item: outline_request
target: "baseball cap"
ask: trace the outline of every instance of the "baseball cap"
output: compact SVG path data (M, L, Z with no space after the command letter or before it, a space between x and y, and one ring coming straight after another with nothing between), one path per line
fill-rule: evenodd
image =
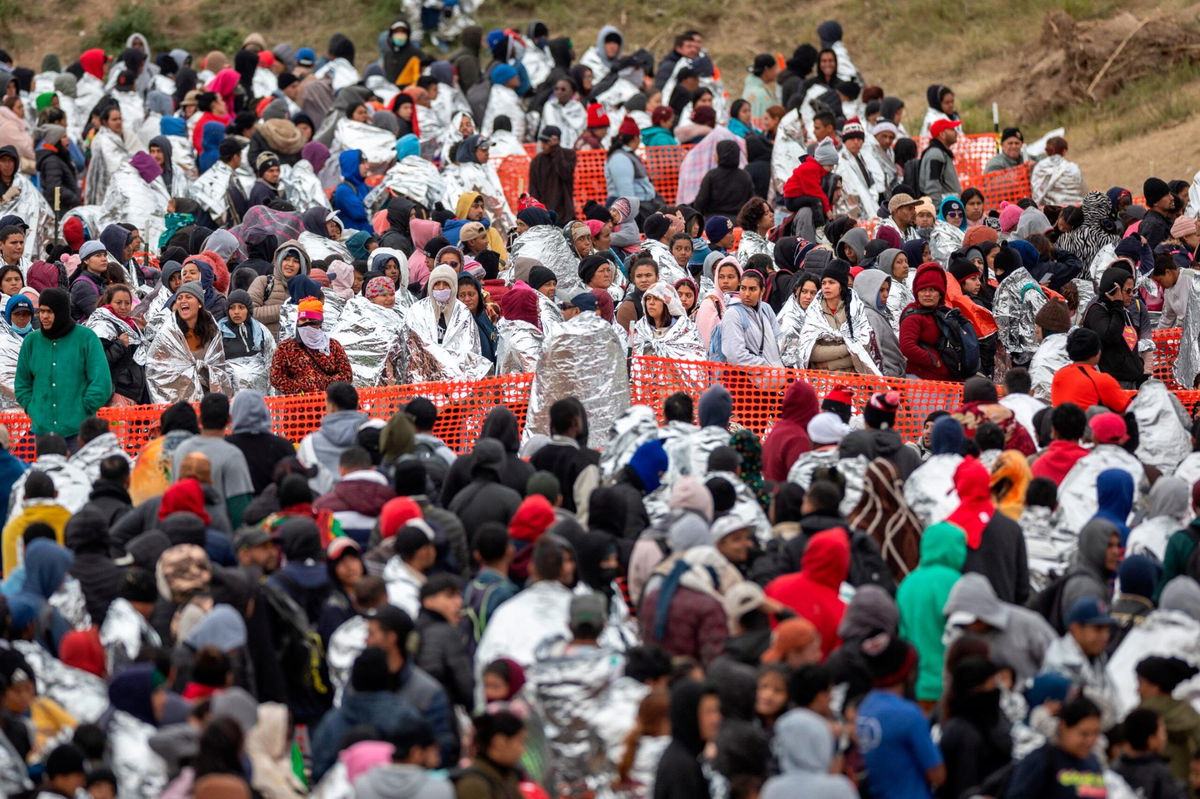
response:
M315 63L316 57L315 51L311 48L306 47L297 51L295 60L298 65L308 67L312 66Z
M405 411L413 420L417 426L426 429L431 428L436 421L438 410L432 401L425 397L416 397L405 406Z
M1109 625L1115 622L1109 614L1107 605L1091 596L1077 600L1072 606L1066 620L1068 626L1072 624L1095 625Z
M561 137L561 130L557 126L547 125L542 128L537 139L542 142L548 142L554 137Z
M234 538L234 546L235 550L240 550L245 548L249 548L272 542L276 540L272 534L260 526L244 527L237 531Z
M1118 414L1111 412L1104 412L1092 417L1088 423L1091 431L1093 440L1098 444L1113 444L1120 445L1125 443L1128 439L1128 430L1124 419Z
M949 129L960 127L962 123L958 120L953 120L943 119L935 122L931 125L930 132L930 136L935 138L945 131Z
M333 538L329 544L326 551L326 557L329 562L334 562L344 555L349 550L357 554L361 554L361 548L353 538L344 535Z
M604 626L607 616L607 609L605 599L601 594L593 592L572 596L569 608L569 627L573 630L582 625L588 625L594 630L599 630Z
M414 623L411 617L402 609L390 604L385 604L368 610L365 615L367 619L377 621L386 630L397 634L401 649L405 649L407 639L414 630Z
M760 659L762 663L773 663L783 661L789 653L803 649L811 645L815 641L819 640L820 636L815 626L809 620L798 617L781 622L775 629L771 638L771 643Z
M486 231L483 225L479 222L469 222L462 226L459 237L461 242L471 241L482 236L486 235Z
M761 607L765 600L765 594L762 587L750 580L744 580L732 586L723 596L722 601L727 619L733 622L740 620L744 615Z

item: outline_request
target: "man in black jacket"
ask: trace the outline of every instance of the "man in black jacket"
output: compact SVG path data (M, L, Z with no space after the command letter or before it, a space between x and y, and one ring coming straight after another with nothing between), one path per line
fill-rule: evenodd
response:
M541 144L540 152L530 161L529 174L529 190L531 195L541 201L547 209L556 213L560 225L575 218L575 207L573 191L576 162L575 151L563 148L560 144L561 131L557 126L546 125L539 134L538 139Z
M68 520L64 533L64 542L76 554L67 572L79 581L88 612L95 626L101 625L113 600L119 595L125 570L114 563L108 552L108 526L99 511L86 506Z
M1168 217L1174 206L1175 198L1170 191L1168 184L1160 178L1152 177L1144 180L1143 191L1147 211L1138 228L1138 232L1145 238L1149 246L1153 249L1170 236L1170 231L1174 218Z
M472 659L467 653L459 624L463 605L462 582L454 575L438 574L430 577L420 589L421 608L416 620L416 626L420 639L420 646L415 658L417 665L441 683L453 704L468 708L474 705L474 683Z
M580 523L586 525L587 500L599 482L599 452L586 448L587 434L586 410L575 396L557 400L550 408L551 437L548 443L538 450L531 459L532 465L539 470L549 471L556 477L562 490L562 507L582 518Z

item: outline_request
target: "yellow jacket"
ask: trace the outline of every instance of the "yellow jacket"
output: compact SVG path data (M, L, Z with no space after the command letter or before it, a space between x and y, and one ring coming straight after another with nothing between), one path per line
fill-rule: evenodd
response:
M23 564L23 550L22 537L28 525L34 522L40 522L50 525L55 531L58 545L64 545L64 528L72 514L53 499L24 500L21 513L5 526L0 537L0 548L3 560L3 575L6 579L13 570Z

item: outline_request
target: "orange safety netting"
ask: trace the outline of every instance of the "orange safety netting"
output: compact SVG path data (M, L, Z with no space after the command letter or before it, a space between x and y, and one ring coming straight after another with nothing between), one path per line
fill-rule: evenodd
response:
M1155 344L1154 376L1165 383L1174 390L1181 389L1174 377L1174 364L1178 357L1180 340L1182 332L1182 328L1169 328L1171 329L1157 330L1153 331L1152 338Z
M576 150L576 163L574 183L574 197L577 217L583 219L583 208L590 199L604 204L607 194L607 187L604 169L607 152L602 150Z
M518 201L521 195L528 192L530 165L531 158L525 156L512 155L496 160L496 169L507 201L514 214L518 211Z
M897 430L906 441L921 435L925 416L936 410L953 410L960 406L963 387L961 383L867 376L849 373L767 367L735 367L722 363L679 361L661 358L635 357L631 367L630 403L650 406L662 418L662 404L669 395L681 391L694 397L713 384L722 383L732 394L734 411L732 421L763 437L778 419L784 394L788 386L798 379L808 381L820 397L836 386L850 387L854 392L854 406L859 412L873 393L891 390L900 391L901 409L897 416Z
M980 174L969 180L960 175L964 188L973 187L977 189L983 194L985 206L988 210L998 209L1002 200L1014 203L1031 195L1030 174L1032 166L1027 163L988 174Z

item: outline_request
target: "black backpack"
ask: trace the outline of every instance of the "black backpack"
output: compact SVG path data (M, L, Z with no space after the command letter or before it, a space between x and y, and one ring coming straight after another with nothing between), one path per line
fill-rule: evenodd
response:
M284 676L288 705L298 723L315 724L332 705L333 697L324 646L321 638L310 626L305 612L283 588L264 582L261 587L261 593L266 600L272 617L273 647L281 672Z
M919 313L932 315L939 329L939 338L936 348L938 356L947 369L951 379L963 380L978 373L980 366L980 349L978 336L973 326L958 309L945 306L938 306L933 309L917 308L909 309L902 315L902 319L910 315Z
M1069 568L1061 574L1054 577L1048 585L1028 600L1027 607L1036 612L1048 621L1060 635L1065 634L1065 628L1062 605L1064 588L1071 579L1080 573L1077 569Z

